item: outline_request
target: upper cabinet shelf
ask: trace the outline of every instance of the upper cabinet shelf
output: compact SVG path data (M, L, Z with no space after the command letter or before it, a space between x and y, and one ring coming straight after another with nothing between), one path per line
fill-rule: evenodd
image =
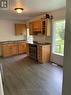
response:
M48 36L52 35L51 34L51 19L47 18L48 19L43 19L42 22L42 34Z
M29 27L30 35L35 35L39 33L44 34L42 35L50 36L51 34L51 19L47 18L48 19L40 19L29 23Z
M24 35L26 32L26 24L15 24L15 35Z

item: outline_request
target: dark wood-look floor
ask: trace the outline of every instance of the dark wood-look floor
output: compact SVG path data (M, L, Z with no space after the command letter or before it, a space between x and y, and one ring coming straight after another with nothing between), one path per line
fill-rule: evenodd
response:
M61 95L62 89L62 82L63 72L62 68L59 67L51 64L36 64L38 63L33 60L23 56L22 54L21 56L19 56L11 58L1 59L0 62L4 63L3 64L4 81L4 91L5 95Z

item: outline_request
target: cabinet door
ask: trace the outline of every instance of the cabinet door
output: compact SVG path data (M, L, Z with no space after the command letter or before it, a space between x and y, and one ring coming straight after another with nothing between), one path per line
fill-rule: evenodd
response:
M51 24L51 20L49 19L47 19L46 24L47 28L46 26L46 30L45 35L47 36L51 36L51 27L52 29Z
M26 31L26 25L24 24L15 24L15 34L18 35L23 35Z
M37 20L29 23L29 27L30 35L36 35L37 33L41 33L41 20Z
M19 54L27 53L26 52L26 43L25 43L21 42L23 43L18 43L19 50Z
M3 51L2 49L2 53L3 57L7 57L12 56L12 50L11 52L12 48L12 45L10 44L4 44L2 47Z
M46 45L42 46L42 63L48 63L50 59L50 45Z
M37 50L38 54L37 52L38 56L37 54L38 58L38 62L43 63L48 63L48 62L50 58L50 45L41 45L43 46L38 46L38 50L37 48L38 52Z
M41 32L41 21L39 20L35 21L34 20L33 29L36 33L37 32Z
M42 63L42 46L38 46L37 49L37 50L38 62Z
M18 44L14 43L13 45L12 43L12 55L18 55Z
M29 32L30 30L29 34L32 35L33 35L33 22L30 22L29 25Z
M29 57L29 45L30 44L26 43L26 52Z

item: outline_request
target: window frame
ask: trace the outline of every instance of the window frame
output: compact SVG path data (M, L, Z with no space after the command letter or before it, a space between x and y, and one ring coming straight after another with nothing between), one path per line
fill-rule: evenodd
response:
M55 33L57 33L53 31L55 31L55 23L61 21L65 21L65 19L59 19L57 20L53 20L52 23L52 53L57 55L64 56L64 52L63 54L59 53L56 53L55 50L55 44L54 46L55 42L55 38L54 40L55 36Z

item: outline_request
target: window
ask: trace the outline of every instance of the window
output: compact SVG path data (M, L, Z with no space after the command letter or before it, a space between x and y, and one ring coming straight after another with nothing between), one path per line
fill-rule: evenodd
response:
M33 36L29 34L29 28L27 28L27 42L33 42Z
M64 55L64 41L65 27L65 20L60 20L58 21L54 21L53 24L53 44L52 51L54 54L63 55Z

